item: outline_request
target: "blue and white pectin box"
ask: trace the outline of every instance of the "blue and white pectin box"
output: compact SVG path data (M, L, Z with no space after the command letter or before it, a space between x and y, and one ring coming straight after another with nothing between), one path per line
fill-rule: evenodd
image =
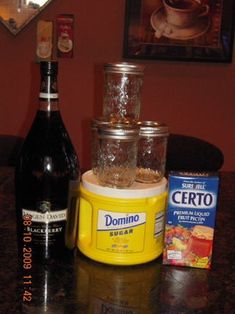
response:
M202 268L211 268L211 262L215 222L219 183L219 178L217 173L171 172L169 176L168 201L167 206L164 241L163 264L195 267Z

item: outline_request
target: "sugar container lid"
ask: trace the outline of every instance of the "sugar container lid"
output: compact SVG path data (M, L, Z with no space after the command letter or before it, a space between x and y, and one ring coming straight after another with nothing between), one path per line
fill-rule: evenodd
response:
M159 195L165 192L167 187L167 181L165 177L157 183L150 184L146 184L137 182L134 182L131 187L124 189L117 189L103 186L99 185L98 181L96 177L90 169L82 175L82 181L83 187L92 193L103 196L115 198L130 199L136 199L152 197Z

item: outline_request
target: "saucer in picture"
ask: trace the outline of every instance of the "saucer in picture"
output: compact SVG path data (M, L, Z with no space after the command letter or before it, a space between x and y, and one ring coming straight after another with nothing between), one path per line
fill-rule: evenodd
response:
M161 36L172 39L187 40L196 38L206 33L210 25L210 21L208 16L200 17L199 17L197 22L191 26L186 28L180 28L173 25L167 23L166 18L165 12L163 7L160 7L153 12L150 19L151 24L153 28L156 32L156 37L160 38Z

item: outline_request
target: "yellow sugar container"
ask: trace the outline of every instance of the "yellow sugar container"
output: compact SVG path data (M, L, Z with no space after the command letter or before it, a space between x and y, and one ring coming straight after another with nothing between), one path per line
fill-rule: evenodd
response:
M119 265L134 265L148 262L160 256L163 250L163 240L164 222L167 191L167 181L164 177L160 182L153 184L145 184L136 182L130 187L126 189L117 189L101 186L98 183L91 170L83 174L80 189L80 201L79 210L77 246L82 253L88 257L96 261L108 264Z

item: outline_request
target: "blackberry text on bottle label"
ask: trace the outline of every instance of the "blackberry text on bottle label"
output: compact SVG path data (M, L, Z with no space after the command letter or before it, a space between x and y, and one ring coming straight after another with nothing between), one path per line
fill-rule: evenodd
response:
M44 213L27 209L22 209L22 216L29 215L33 218L31 220L32 224L29 226L27 226L27 232L32 232L33 242L36 245L43 245L45 239L50 246L55 244L58 238L64 235L65 230L65 226L67 218L67 209L60 210L54 211L48 211Z

